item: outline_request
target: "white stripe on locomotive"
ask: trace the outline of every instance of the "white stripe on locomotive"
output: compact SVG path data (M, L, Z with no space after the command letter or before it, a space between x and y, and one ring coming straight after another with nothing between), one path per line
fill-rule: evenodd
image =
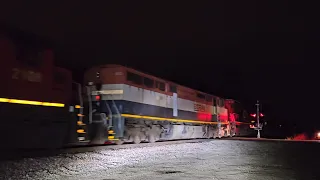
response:
M151 105L168 108L173 108L173 96L167 95L141 88L139 88L125 84L103 84L101 89L102 95L102 100L122 100ZM198 112L195 109L195 103L206 107L205 112L209 114L216 114L216 108L220 115L227 115L227 109L223 107L219 107L215 108L215 106L203 104L189 100L178 98L178 105L177 103L178 110L193 112ZM118 92L116 93L109 93L105 90L114 90L111 92Z

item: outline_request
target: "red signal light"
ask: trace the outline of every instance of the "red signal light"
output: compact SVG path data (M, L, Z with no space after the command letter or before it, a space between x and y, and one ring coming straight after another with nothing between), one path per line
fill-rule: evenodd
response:
M95 98L98 102L101 98L98 94L96 97L95 95Z
M250 114L250 116L255 117L256 117L256 114Z

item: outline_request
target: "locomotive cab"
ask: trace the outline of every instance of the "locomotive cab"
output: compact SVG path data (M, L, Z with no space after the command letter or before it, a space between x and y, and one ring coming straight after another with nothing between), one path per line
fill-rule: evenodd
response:
M87 82L85 88L86 92L86 96L84 104L85 108L85 114L87 114L84 119L84 120L88 126L88 131L90 142L90 144L102 144L116 142L123 136L123 130L124 125L121 124L121 116L119 113L118 107L114 104L107 102L106 97L109 93L101 90L102 86L99 82Z

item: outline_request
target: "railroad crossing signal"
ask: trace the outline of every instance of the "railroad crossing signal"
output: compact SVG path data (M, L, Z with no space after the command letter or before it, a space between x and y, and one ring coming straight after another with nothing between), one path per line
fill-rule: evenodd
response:
M250 116L255 117L253 118L257 117L257 115L255 112L254 114L250 114ZM259 115L260 117L264 117L264 114L260 113Z
M256 111L257 109L257 112L253 114L250 114L250 116L256 118L256 121L252 121L250 122L253 123L257 122L256 125L258 126L256 126L252 124L250 125L250 128L254 129L258 131L257 134L257 138L260 138L260 130L262 130L262 128L263 124L260 124L260 117L264 117L264 114L260 112L259 113L260 108L259 105L260 107L259 101L257 101L256 106L257 106Z
M257 110L256 114L257 120L257 127L254 129L258 131L257 134L257 138L260 138L260 130L262 130L262 126L260 124L260 120L259 122L260 118L261 116L262 118L263 114L259 112L260 108L260 105L258 99L256 105L257 106Z

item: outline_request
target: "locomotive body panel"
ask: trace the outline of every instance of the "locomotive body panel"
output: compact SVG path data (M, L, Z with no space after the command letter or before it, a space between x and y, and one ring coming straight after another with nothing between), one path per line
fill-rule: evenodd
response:
M185 99L177 98L177 109L178 111L177 116L174 116L174 105L173 96L161 93L155 92L151 90L141 88L125 84L103 84L101 90L102 95L100 100L114 100L116 104L121 105L123 109L123 113L127 114L140 115L144 115L167 118L175 118L192 120L205 121L207 122L216 121L217 119L213 117L215 114L213 110L217 108L216 107L205 104L200 103ZM222 118L227 112L226 108L217 107L218 111L218 113ZM115 90L122 93L109 94Z

